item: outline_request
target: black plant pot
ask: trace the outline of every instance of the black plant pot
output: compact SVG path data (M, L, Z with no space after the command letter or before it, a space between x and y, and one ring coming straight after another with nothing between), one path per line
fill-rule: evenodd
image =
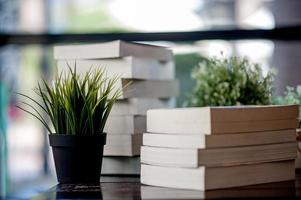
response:
M101 170L103 154L103 148L106 143L106 133L101 133L101 134L90 136L69 135L57 134L50 134L49 137L50 146L52 146L53 154L57 176L58 183L99 183L100 179Z

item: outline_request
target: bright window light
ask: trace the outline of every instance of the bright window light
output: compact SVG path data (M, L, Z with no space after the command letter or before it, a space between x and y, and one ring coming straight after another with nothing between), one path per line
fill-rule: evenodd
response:
M194 10L200 6L201 1L195 0L176 1L172 0L130 0L126 1L122 0L114 0L109 2L108 7L109 11L116 20L120 21L124 25L134 30L150 32L155 31L184 31L195 30L200 29L203 25L200 19L197 15Z

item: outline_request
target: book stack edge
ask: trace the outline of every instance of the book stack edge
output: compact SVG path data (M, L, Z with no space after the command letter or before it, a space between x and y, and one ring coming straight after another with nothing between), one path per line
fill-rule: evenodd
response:
M149 185L184 189L207 190L234 187L291 180L295 178L295 159L297 155L296 130L298 126L298 116L299 108L296 104L288 106L245 106L190 108L164 109L156 109L147 111L147 132L143 136L143 146L141 150L141 183Z

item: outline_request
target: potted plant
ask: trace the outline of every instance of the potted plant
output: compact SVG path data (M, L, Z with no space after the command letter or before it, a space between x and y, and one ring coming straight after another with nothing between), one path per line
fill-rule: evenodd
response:
M24 101L22 106L17 107L30 114L42 123L49 132L49 143L52 148L58 182L61 183L94 183L99 182L100 178L103 152L103 148L106 142L106 134L103 130L110 112L114 103L122 91L113 87L118 77L109 78L105 76L106 74L104 70L94 70L80 75L76 74L76 68L72 71L70 67L70 73L57 76L51 85L44 80L35 90L35 93L41 98L40 102L29 96L17 93L31 102L29 103ZM51 123L48 125L47 120L42 116L48 116Z
M200 62L198 66L193 69L191 78L195 80L195 85L192 92L188 97L185 103L185 106L223 106L246 105L262 105L271 104L272 89L273 81L273 73L270 72L264 75L259 65L250 63L247 58L233 57L219 59L215 57Z

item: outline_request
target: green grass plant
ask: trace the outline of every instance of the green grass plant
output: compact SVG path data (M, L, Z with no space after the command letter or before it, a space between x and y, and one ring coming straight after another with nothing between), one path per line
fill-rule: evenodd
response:
M69 73L60 73L51 84L44 80L40 83L38 83L38 87L34 90L40 99L39 101L27 95L19 93L17 94L29 100L30 103L23 101L22 106L18 106L20 109L30 114L43 124L50 134L83 135L93 135L103 133L104 128L110 112L116 100L121 94L121 88L115 88L115 84L119 77L108 78L105 70L100 68L98 69L92 70L80 75L76 73L76 65L73 70L69 67ZM44 115L48 116L51 123L47 123L47 118L45 119Z

